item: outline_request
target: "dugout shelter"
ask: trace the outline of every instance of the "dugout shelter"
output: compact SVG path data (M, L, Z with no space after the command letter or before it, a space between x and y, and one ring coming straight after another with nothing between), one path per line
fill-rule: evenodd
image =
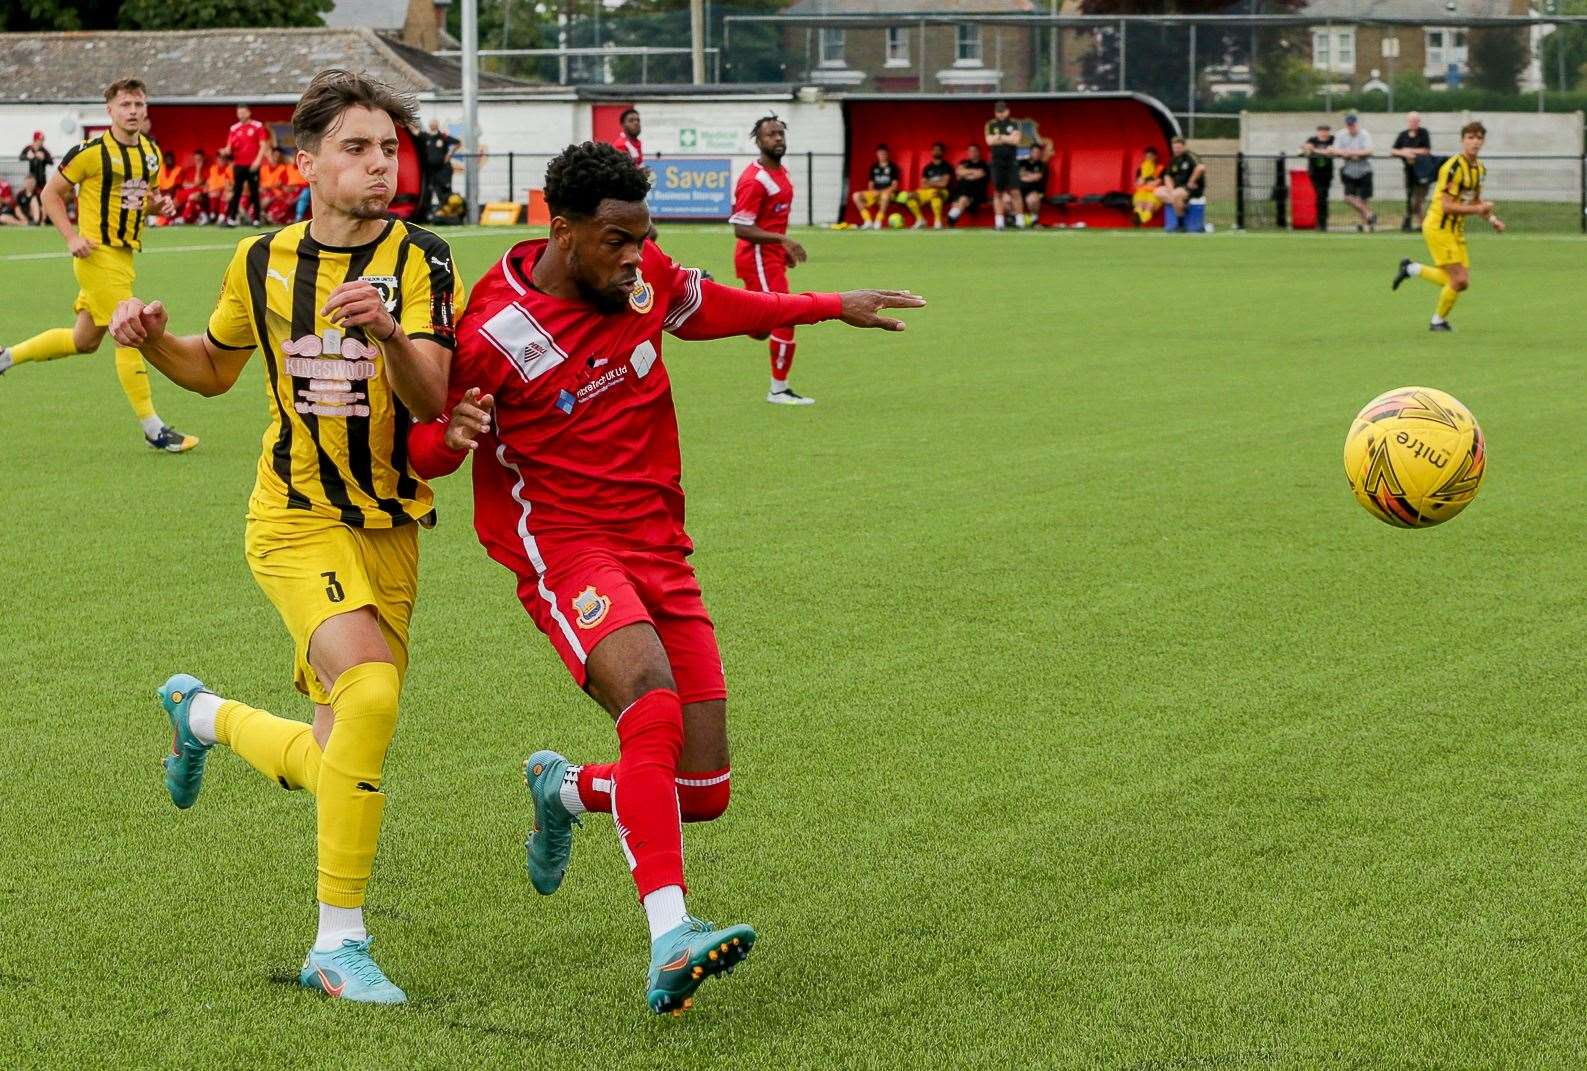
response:
M857 94L843 97L846 144L845 171L850 192L866 188L876 145L884 142L903 173L903 188L916 189L933 142L944 141L948 159L956 164L965 157L968 144L977 143L986 157L985 130L996 100L1006 100L1023 133L1020 156L1038 139L1051 149L1046 195L1039 222L1045 225L1128 227L1136 225L1131 210L1135 169L1146 146L1154 146L1165 163L1169 156L1169 140L1180 132L1174 117L1161 102L1142 94L959 95L897 97ZM988 204L958 225L992 226L994 212ZM857 224L858 215L845 196L840 219Z

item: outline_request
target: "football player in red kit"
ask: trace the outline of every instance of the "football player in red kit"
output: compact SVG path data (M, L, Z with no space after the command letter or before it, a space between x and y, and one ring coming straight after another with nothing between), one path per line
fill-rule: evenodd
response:
M786 125L773 115L758 120L751 132L761 157L746 168L736 184L731 222L738 240L735 251L735 273L748 290L788 294L787 268L804 262L808 258L803 246L787 236L789 212L793 196L792 180L781 162L786 150ZM814 400L794 392L787 384L795 353L793 326L776 328L770 335L771 382L766 401L778 405L810 405Z
M856 291L840 294L760 294L723 287L670 260L651 240L647 174L610 145L587 143L567 149L548 166L544 189L551 216L549 239L520 242L479 281L459 325L446 418L410 429L410 457L416 471L437 476L456 468L474 448L475 528L489 555L516 574L518 597L581 687L616 719L618 761L574 766L556 752L538 751L525 765L535 824L527 845L529 876L542 895L556 891L565 873L579 814L611 812L649 924L652 945L646 1002L657 1012L681 1012L702 980L733 966L747 954L757 935L748 925L714 926L686 912L681 822L714 820L728 808L730 774L723 669L712 624L688 557L677 425L667 369L660 357L664 331L684 339L716 338L839 319L853 326L903 330L883 309L920 307L924 300L903 291Z

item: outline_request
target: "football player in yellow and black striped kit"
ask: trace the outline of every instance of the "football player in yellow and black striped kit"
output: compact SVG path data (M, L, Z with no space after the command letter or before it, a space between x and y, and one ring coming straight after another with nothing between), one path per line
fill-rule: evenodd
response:
M296 685L317 704L314 726L213 695L196 677L178 673L159 689L175 735L165 766L166 787L179 808L196 802L210 746L224 743L276 784L312 793L317 809L319 932L300 973L301 984L332 996L372 1003L401 1003L406 997L372 960L362 913L386 798L381 789L383 764L395 728L417 582L417 528L433 521L432 494L406 461L407 431L413 419L433 420L443 406L461 290L447 244L435 235L386 216L397 181L398 129L414 122L414 103L368 77L332 69L316 76L293 112L297 162L311 189L313 220L240 242L204 334L178 338L165 332L167 314L161 302L123 301L111 329L177 384L209 396L229 390L255 349L261 352L270 415L246 521L245 560L293 637Z
M141 237L148 204L154 200L163 211L175 211L167 196L157 191L163 157L157 145L142 132L147 114L146 89L140 80L129 78L112 83L104 92L111 127L102 135L69 150L40 195L43 208L68 245L80 290L73 307L77 315L74 326L54 328L8 347L0 347L0 375L20 364L97 351L118 302L132 296L134 275L133 254L142 249ZM179 453L193 448L199 440L167 426L154 409L147 367L136 349L118 346L114 354L118 378L151 448ZM68 214L66 200L77 187L78 218L75 228Z
M1407 258L1401 260L1392 286L1396 290L1406 278L1418 277L1440 287L1439 299L1429 326L1435 333L1452 331L1448 316L1461 293L1469 287L1469 255L1465 238L1465 224L1468 216L1477 215L1486 218L1497 234L1505 231L1505 225L1494 213L1494 204L1482 199L1482 184L1487 171L1478 158L1485 142L1485 126L1474 120L1461 129L1462 151L1445 161L1439 169L1434 196L1430 200L1422 225L1423 235L1431 255L1432 265L1425 265Z

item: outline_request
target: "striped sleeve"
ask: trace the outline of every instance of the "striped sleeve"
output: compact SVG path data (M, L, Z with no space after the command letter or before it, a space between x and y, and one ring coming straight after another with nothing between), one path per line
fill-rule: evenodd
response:
M735 193L732 214L728 221L733 224L754 225L767 192L760 182L754 180L749 168L740 177Z
M456 317L465 300L465 290L457 275L455 264L446 241L433 233L418 227L409 226L407 238L409 245L403 264L401 281L402 295L400 318L403 330L411 339L425 339L450 348L456 346Z
M96 164L101 160L98 153L84 152L92 142L81 142L68 151L60 162L59 170L62 175L75 185L80 184L97 172Z
M217 304L210 317L206 334L209 341L218 348L229 350L253 350L256 343L246 269L246 252L258 241L269 241L269 235L246 239L239 243L224 278Z

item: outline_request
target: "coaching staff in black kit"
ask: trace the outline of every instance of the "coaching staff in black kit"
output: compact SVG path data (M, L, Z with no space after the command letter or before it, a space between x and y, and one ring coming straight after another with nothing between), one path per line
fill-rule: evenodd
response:
M1000 100L994 103L994 117L986 126L986 138L991 156L991 180L995 195L995 229L1003 229L1009 217L1013 216L1019 201L1016 171L1016 156L1021 137L1019 125L1010 117L1010 109L1005 101Z

